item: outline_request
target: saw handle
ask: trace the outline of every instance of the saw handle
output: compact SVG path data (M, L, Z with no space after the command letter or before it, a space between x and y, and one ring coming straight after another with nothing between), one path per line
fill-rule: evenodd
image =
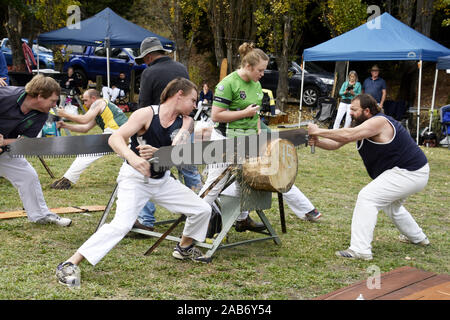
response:
M152 158L147 161L151 164L153 163L157 163L159 162L159 158L155 157L156 158ZM144 176L144 184L148 184L149 182L149 178L148 176Z

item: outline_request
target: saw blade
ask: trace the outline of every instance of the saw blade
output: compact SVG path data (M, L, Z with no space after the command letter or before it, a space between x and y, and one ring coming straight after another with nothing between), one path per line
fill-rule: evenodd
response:
M97 135L87 135L44 138L21 138L12 143L5 148L9 155L13 157L38 156L53 157L87 156L95 156L115 153L108 144L108 140L111 134L101 134Z
M168 169L173 166L195 165L208 164L222 164L226 163L235 164L241 164L249 159L253 159L264 154L266 150L267 142L280 138L288 140L296 146L303 145L307 145L308 138L306 129L296 129L294 130L278 131L268 132L264 131L258 135L239 136L234 138L229 138L221 140L207 141L171 146L161 147L155 152L154 157L158 159L158 162L153 164L156 170L161 170Z

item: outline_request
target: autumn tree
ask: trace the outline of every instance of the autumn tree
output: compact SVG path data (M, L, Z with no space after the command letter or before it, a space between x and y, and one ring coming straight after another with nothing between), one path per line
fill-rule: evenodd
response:
M259 6L255 13L255 19L258 25L259 46L267 45L268 49L275 57L278 67L279 72L276 103L278 108L282 111L287 106L288 96L288 83L289 77L288 72L290 59L298 50L303 38L303 28L307 20L306 12L309 1L297 0L267 0L259 2Z

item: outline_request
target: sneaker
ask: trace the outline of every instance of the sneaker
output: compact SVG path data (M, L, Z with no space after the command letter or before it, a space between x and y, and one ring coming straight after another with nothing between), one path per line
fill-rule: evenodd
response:
M321 216L321 213L316 209L314 209L309 212L305 214L305 216L301 219L314 222L318 220Z
M178 242L175 248L172 255L175 258L181 260L185 260L190 259L194 261L201 262L209 262L210 259L205 259L207 258L203 257L203 253L193 244L185 248L181 247Z
M422 246L426 246L430 245L430 242L427 237L421 241L416 243L410 241L408 237L402 234L399 237L399 241L404 242L402 243L407 243Z
M373 259L372 254L364 254L358 253L350 249L346 249L348 250L338 251L336 251L336 256L346 258L354 259L371 260Z
M71 181L64 177L61 177L63 178L59 179L52 183L51 188L61 190L67 190L71 188L72 186L72 185Z
M65 285L69 287L79 287L80 285L80 276L81 272L79 267L76 265L70 262L63 262L58 265L56 269L56 276L57 278L59 283Z
M250 216L246 216L248 217L244 220L240 220L236 221L235 226L235 230L238 232L243 232L247 230L254 231L258 232L266 229L266 226L262 223L255 222L255 221L250 218Z
M72 220L67 218L63 218L55 214L51 215L48 215L44 218L41 219L37 221L37 223L42 224L46 224L51 223L55 224L59 226L66 227L70 226L72 222Z

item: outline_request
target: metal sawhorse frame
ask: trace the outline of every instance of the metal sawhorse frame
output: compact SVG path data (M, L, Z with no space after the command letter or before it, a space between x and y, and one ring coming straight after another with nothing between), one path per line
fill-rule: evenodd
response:
M266 216L263 210L271 208L272 192L255 190L251 188L242 181L240 181L241 189L247 191L236 197L225 195L220 195L217 201L221 209L222 229L212 243L196 243L196 246L208 249L204 256L205 260L210 261L217 250L264 240L273 240L275 244L280 245L281 241ZM262 237L230 243L221 243L242 211L252 211L255 210L262 222L266 227L267 231L255 232L265 235ZM170 233L179 223L185 220L185 216L183 214L178 220L167 220L154 223L158 225L173 223L165 233L163 233L134 228L130 231L158 238L157 242L144 254L149 255L164 239L178 242L182 241L180 237L171 236ZM117 191L118 187L117 183L98 225L96 231L104 224L117 196ZM282 195L278 192L278 197L280 208L280 215L282 232L286 233ZM226 184L224 189L235 181L236 177L232 175ZM223 178L225 171L213 184L209 189Z

